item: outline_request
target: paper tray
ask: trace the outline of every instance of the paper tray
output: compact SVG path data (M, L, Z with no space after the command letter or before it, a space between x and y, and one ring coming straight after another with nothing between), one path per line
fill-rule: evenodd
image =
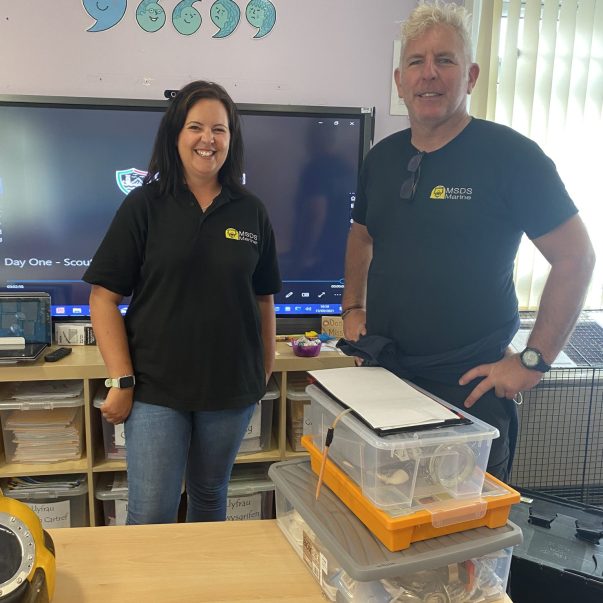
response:
M398 551L408 548L412 543L480 527L496 528L504 526L507 522L511 506L520 501L520 494L491 475L486 474L484 491L490 490L494 495L483 495L479 498L466 500L452 499L435 503L426 503L422 509L413 510L402 516L394 516L378 508L362 495L361 489L338 467L327 458L323 481L338 497L390 551ZM302 437L302 444L310 454L312 470L317 476L320 472L322 455L314 444L311 436L306 435Z

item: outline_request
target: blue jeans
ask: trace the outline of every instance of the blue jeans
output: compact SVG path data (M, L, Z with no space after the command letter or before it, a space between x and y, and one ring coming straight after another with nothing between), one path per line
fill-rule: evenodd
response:
M226 518L227 490L233 464L254 410L253 404L241 409L232 409L216 411L181 411L161 406L135 401L130 415L125 423L128 484L128 505L127 524L172 523L176 521L181 495L182 484L185 476L188 501L186 521L220 521Z

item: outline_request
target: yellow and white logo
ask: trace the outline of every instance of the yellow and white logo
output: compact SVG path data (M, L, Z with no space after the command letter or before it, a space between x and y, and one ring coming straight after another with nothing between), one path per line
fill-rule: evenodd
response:
M238 230L234 228L227 228L225 231L225 237L228 239L240 241L247 242L257 245L258 243L258 235L244 230Z
M442 200L472 200L472 187L460 187L456 186L452 187L447 187L443 185L438 185L432 189L430 196L431 199Z
M432 189L430 197L432 199L445 199L446 197L446 190L444 186L440 185L437 186Z

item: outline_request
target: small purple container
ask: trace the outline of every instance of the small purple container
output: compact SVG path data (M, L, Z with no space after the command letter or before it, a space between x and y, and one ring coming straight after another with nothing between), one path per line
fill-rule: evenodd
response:
M321 348L322 342L318 341L310 345L299 345L298 340L294 340L291 342L293 351L296 356L303 357L315 357L319 355Z

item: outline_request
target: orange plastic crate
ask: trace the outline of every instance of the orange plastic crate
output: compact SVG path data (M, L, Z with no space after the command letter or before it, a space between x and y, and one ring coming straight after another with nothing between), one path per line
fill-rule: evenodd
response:
M400 516L394 516L378 508L362 495L360 487L345 474L340 468L327 458L323 477L323 481L340 499L390 551L398 551L408 548L412 543L471 529L481 527L497 528L506 525L511 505L520 502L520 494L491 475L486 474L486 482L503 492L492 496L484 495L477 499L462 500L452 499L431 504L426 504L425 508ZM314 473L319 474L322 461L322 454L314 444L311 436L307 435L302 437L301 443L310 454L311 466Z

